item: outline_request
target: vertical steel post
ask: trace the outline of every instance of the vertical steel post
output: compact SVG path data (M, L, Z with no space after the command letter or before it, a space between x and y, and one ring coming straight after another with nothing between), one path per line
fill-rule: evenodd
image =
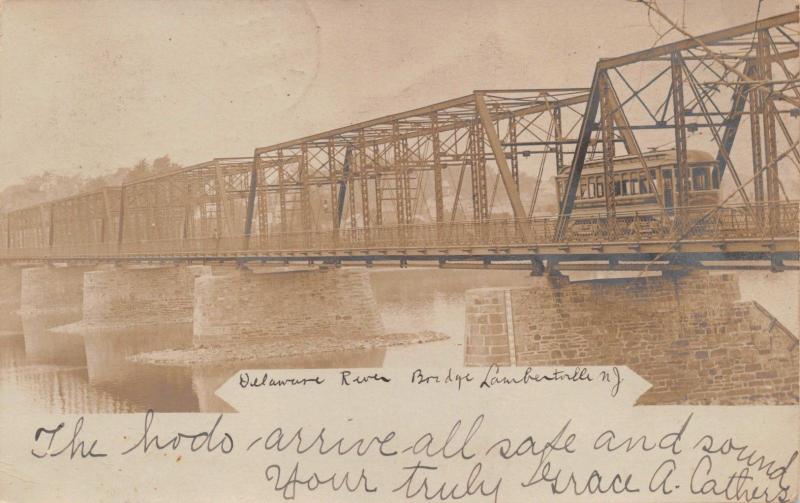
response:
M355 197L355 166L351 166L351 168L347 174L347 183L349 186L348 201L350 217L350 224L351 232L354 238L357 231L357 219ZM352 146L349 146L350 150L351 164L357 164L357 160L354 162L352 150Z
M674 51L671 56L672 96L674 115L675 146L676 154L675 188L678 192L678 205L681 209L678 218L683 220L686 207L689 205L689 192L691 185L691 178L688 165L687 142L685 120L685 111L683 89L683 66L682 59L678 51Z
M187 179L186 182L184 198L184 225L182 238L184 242L192 235L190 228L193 222L193 208L191 181ZM167 218L168 213L159 218L159 222L163 218ZM159 233L159 238L163 237Z
M405 164L403 146L400 138L399 123L395 120L392 125L392 138L395 184L394 190L395 194L396 212L396 221L398 225L403 225L407 223L405 218L406 212L405 207L407 203L405 198L403 177L404 179Z
M340 223L337 204L338 200L337 191L336 166L336 157L334 141L332 137L328 142L327 148L328 166L330 189L330 199L331 227L334 232L334 237L338 236L338 232Z
M564 159L562 137L563 133L561 107L557 105L553 109L553 114L552 118L554 125L555 154L556 164L556 172L561 173L564 167Z
M374 184L375 190L376 205L375 212L375 222L378 227L382 226L383 222L382 216L383 202L382 171L382 166L380 160L380 154L379 147L376 143L373 147L374 158L375 178Z
M219 161L214 161L215 180L215 184L216 228L216 236L219 237L226 235L227 227L224 216L225 196L224 176Z
M258 182L258 177L260 154L255 153L253 159L251 170L246 211L244 234L244 248L249 249L255 207Z
M264 190L259 190L257 193L258 221L259 237L259 241L266 239L269 233L268 230L268 193L265 186Z
M472 193L473 219L478 222L483 222L488 220L488 200L486 176L485 155L483 140L483 132L480 123L476 122L470 126L470 147L469 152Z
M616 186L614 174L615 143L614 132L614 104L610 94L610 84L607 72L604 71L599 80L601 116L601 129L603 149L603 181L604 193L607 215L608 230L610 237L614 237L616 226Z
M367 149L365 137L363 129L359 131L358 148L358 170L359 184L361 196L361 210L362 222L364 230L364 237L365 243L369 241L370 216L369 201L368 171L367 154Z
M433 112L432 117L432 129L431 134L433 162L434 180L434 188L436 211L436 222L439 224L443 223L445 218L443 196L441 152L438 112Z
M125 205L126 197L126 185L122 185L120 192L119 220L117 230L117 244L118 252L121 251L124 233L124 225L126 216L125 213L126 203Z
M104 243L111 241L111 228L113 220L111 208L111 203L109 195L108 188L104 187L102 190L102 195L104 208L103 223L103 232L100 240Z
M515 115L510 115L508 122L508 130L510 147L511 165L511 171L512 177L517 188L519 187L519 165L517 139L517 124Z
M54 232L55 228L54 223L54 204L48 204L49 213L48 220L49 218L48 241L48 247L52 249L54 242Z
M764 175L762 169L763 165L761 125L762 109L763 105L760 92L756 86L749 86L748 92L752 163L753 165L753 189L755 204L755 216L759 227L763 224L764 216ZM762 78L761 66L758 61L754 66L754 76L757 80Z
M776 230L778 215L776 209L780 199L780 188L777 164L776 160L778 155L774 106L772 99L772 66L769 33L765 30L759 30L758 35L757 57L759 61L760 75L765 84L759 87L761 95L761 112L763 120L764 152L764 158L766 165L766 195L768 211L769 227L772 231Z
M311 230L313 220L312 209L310 203L309 182L308 184L309 172L309 164L308 143L301 143L301 157L299 167L299 174L301 189L301 224L307 241L310 237L309 233Z
M286 197L285 172L283 150L279 148L277 154L278 185L280 218L280 225L281 233L285 235L288 231L287 224Z

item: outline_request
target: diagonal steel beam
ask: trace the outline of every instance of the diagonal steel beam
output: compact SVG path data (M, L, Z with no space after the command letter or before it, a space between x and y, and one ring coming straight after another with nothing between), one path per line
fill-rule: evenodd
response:
M564 193L560 202L560 209L556 225L554 237L556 241L563 239L574 204L576 192L580 179L585 159L589 146L599 105L600 94L599 89L599 82L602 71L598 63L595 71L580 130L571 168Z
M608 75L606 75L608 99L612 108L614 120L622 137L624 145L628 154L636 155L645 173L646 178L657 199L659 206L663 208L664 204L656 182L652 177L646 161L639 146L613 85Z
M614 58L601 60L597 65L604 70L633 63L671 55L674 51L680 51L736 37L753 33L761 30L799 22L797 10L759 20L755 23L748 23L668 44Z
M488 110L483 96L479 93L475 93L475 104L482 123L483 123L483 128L490 145L508 197L511 203L516 222L522 223L526 217L525 211L511 172L508 165L499 137L494 127L491 115ZM523 237L526 242L530 242L530 233L526 225L522 224L520 227Z
M337 214L338 228L341 228L341 223L344 211L344 206L347 190L348 181L350 181L350 168L352 152L352 147L348 146L346 149L343 166L343 172L342 177L339 182L339 187L336 210ZM353 187L349 188L352 192Z
M722 136L722 146L719 150L716 158L718 168L715 168L715 174L711 177L721 183L728 161L728 153L730 152L737 134L745 104L747 100L748 94L749 84L739 81L734 90L733 102L731 106L731 110L725 121L726 126ZM752 76L753 71L752 66L749 62L744 69L745 75Z

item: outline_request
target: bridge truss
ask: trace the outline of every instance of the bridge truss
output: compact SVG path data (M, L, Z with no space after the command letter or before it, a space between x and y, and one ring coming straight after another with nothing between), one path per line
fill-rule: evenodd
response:
M101 190L0 215L0 234L6 237L0 252L6 260L317 260L329 262L382 260L456 262L529 261L535 269L568 261L600 261L608 269L622 261L770 260L773 268L798 257L798 192L800 185L798 54L798 15L796 11L619 57L599 60L589 88L482 90L455 99L255 150L253 157L222 158ZM615 166L621 156L638 161L659 206L634 210L619 202ZM693 177L688 157L695 150L712 152L716 160L711 177L723 196L721 204L694 206L687 200ZM590 218L573 216L586 164L602 164L603 208ZM675 178L672 192L660 194L645 158L651 150L668 146L675 154Z

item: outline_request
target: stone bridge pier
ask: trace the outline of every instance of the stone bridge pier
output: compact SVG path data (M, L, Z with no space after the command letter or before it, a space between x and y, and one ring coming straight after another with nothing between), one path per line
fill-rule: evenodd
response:
M243 268L226 274L197 277L195 287L194 324L194 346L219 349L223 353L230 349L254 368L361 368L382 367L386 352L386 347L370 347L369 340L383 335L384 330L367 270L340 268L271 268L253 269ZM234 373L243 366L241 361L215 363L209 362L192 368L193 387L202 411L231 411L230 407L215 395L215 391Z
M0 333L20 333L22 329L21 319L19 314L22 276L22 268L13 266L2 266L0 269Z
M309 349L318 349L314 342L323 339L367 339L383 334L383 327L370 283L368 271L347 268L289 269L254 271L244 268L231 274L199 277L195 284L194 335L195 345L220 345L234 343L263 343L286 338L297 340L307 339Z
M27 268L22 270L21 279L20 314L25 315L33 315L45 313L59 313L69 318L80 319L82 313L83 299L83 285L84 273L93 268L88 266L45 266L41 267Z
M203 265L167 265L165 266L147 266L113 267L87 272L84 277L83 314L82 324L86 329L103 328L127 328L144 325L192 323L194 301L195 279L212 273L211 267Z
M84 274L83 320L69 329L83 334L90 382L111 389L133 401L166 410L189 410L190 404L178 403L179 390L188 390L191 385L190 377L184 370L154 372L128 360L131 356L152 351L187 348L192 345L192 323L195 279L212 272L209 265L169 265L107 267Z
M626 365L653 385L640 399L640 404L796 404L798 400L798 339L756 302L741 302L736 275L712 275L706 272L693 272L687 274L571 282L567 277L533 277L531 287L469 290L466 295L466 330L465 363L470 366L507 365L529 366Z

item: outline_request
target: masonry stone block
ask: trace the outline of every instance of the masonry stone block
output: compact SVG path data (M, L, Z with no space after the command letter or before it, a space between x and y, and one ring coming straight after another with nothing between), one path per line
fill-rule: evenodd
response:
M44 267L22 269L21 280L20 312L23 316L58 313L72 315L73 321L80 319L82 310L83 298L84 273L92 269L89 267L77 266L59 267Z
M526 366L627 365L654 386L639 399L642 404L751 404L798 404L798 339L756 302L739 302L739 288L735 275L713 275L703 271L688 274L572 282L566 277L534 277L530 287L469 290L466 294L466 330L465 363L474 367L493 364ZM476 315L484 305L497 303L511 324L497 324Z
M18 333L21 329L21 320L19 314L20 304L22 273L22 269L18 267L6 266L0 267L0 332L14 332Z
M255 272L243 269L233 274L198 277L195 284L194 339L195 345L219 345L233 343L256 343L278 337L346 336L350 338L369 338L383 333L383 327L369 280L368 271L353 269L321 269Z
M84 282L83 324L87 326L124 326L147 325L170 323L191 323L193 316L195 278L211 274L210 266L194 265L171 265L158 267L134 267L126 268L118 267L85 273Z

